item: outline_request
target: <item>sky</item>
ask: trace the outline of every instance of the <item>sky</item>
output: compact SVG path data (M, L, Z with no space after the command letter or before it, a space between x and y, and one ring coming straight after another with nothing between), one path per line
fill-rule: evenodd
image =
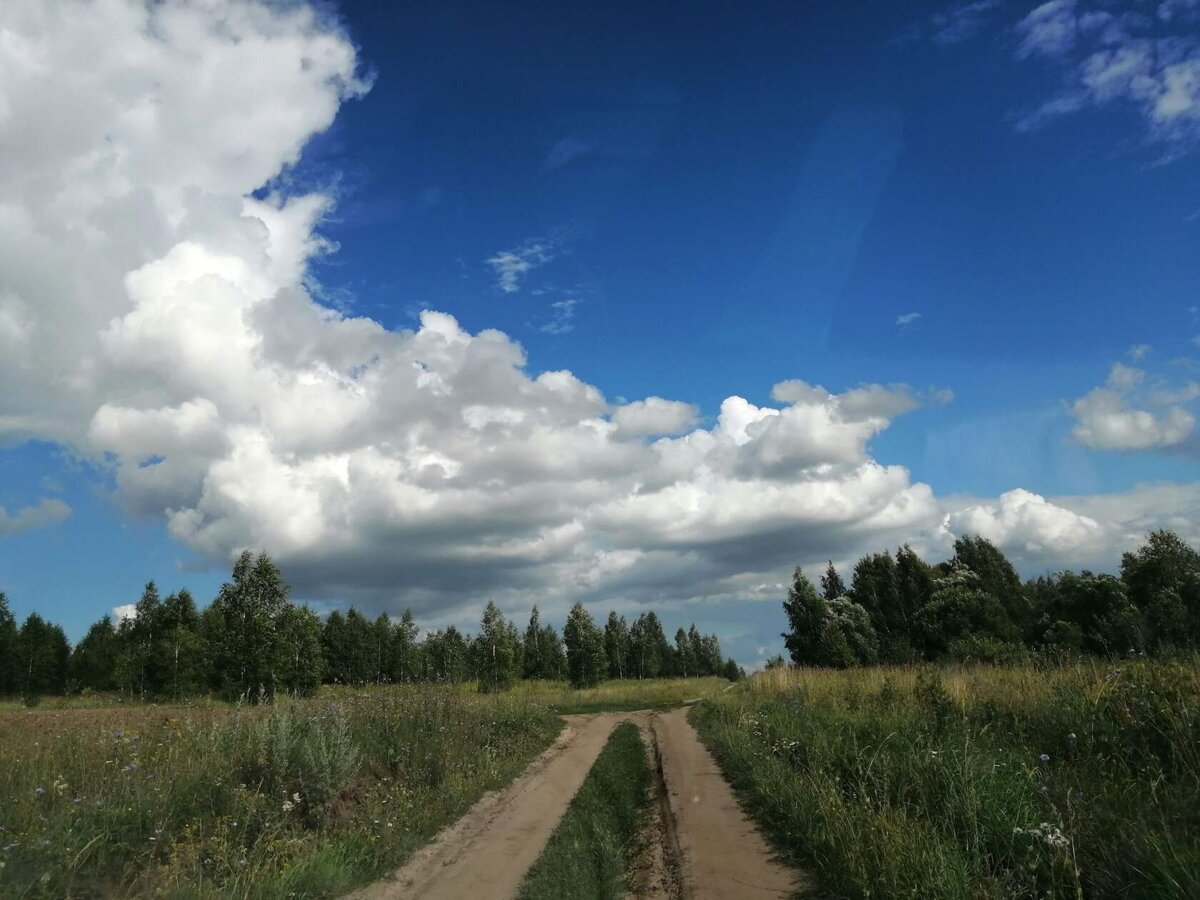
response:
M317 3L246 0L9 0L0 11L0 584L18 617L38 610L79 638L90 622L136 600L146 580L211 600L240 550L266 550L280 563L296 597L323 611L354 604L372 614L412 609L423 626L472 625L490 598L522 624L534 602L554 622L578 599L599 616L656 609L671 629L694 621L748 668L780 649L784 587L797 564L810 572L908 542L932 561L948 557L955 536L976 532L1000 545L1027 577L1068 567L1111 571L1151 527L1200 540L1200 0L779 3Z

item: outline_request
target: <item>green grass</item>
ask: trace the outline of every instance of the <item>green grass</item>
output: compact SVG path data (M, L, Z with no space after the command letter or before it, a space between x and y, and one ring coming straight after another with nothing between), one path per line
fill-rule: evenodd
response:
M519 894L520 900L568 900L572 898L619 898L625 895L624 878L633 841L644 814L651 771L637 725L626 722L616 728L537 862L528 874Z
M812 872L832 894L853 897L993 898L1024 897L1200 897L1200 670L1194 665L1098 662L1051 670L1030 667L927 670L900 667L841 672L810 670L765 672L738 689L707 700L693 710L691 719L754 816L783 854Z
M663 709L674 708L688 701L715 695L731 684L726 679L718 677L703 678L647 679L627 679L606 681L594 688L574 690L565 681L536 681L522 682L509 693L515 696L521 696L548 706L560 714L570 714L612 711L623 712L647 709Z
M0 713L0 897L167 896L332 897L395 868L485 792L509 781L554 739L562 723L546 705L520 695L474 696L443 688L417 686L326 692L316 699L261 708L126 705L122 708L44 708Z

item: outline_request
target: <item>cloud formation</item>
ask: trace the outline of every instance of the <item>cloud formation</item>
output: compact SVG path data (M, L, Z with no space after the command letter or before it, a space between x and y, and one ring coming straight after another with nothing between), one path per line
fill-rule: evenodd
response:
M1119 104L1138 110L1146 124L1150 138L1164 146L1169 157L1192 151L1200 140L1200 34L1195 26L1200 20L1200 5L1192 0L1167 0L1158 4L1152 15L1066 0L1052 0L1035 8L1014 27L1018 40L1016 54L1019 59L1040 58L1060 67L1063 82L1057 93L1017 122L1022 129L1036 128L1062 116L1090 108Z
M533 239L514 249L500 251L485 261L497 275L497 285L501 291L508 294L519 292L522 278L535 269L550 262L555 257L555 244L547 239Z
M1017 548L1070 547L1104 516L1061 512L1030 494L964 501L950 508L904 468L875 460L870 443L901 414L950 400L950 392L872 383L837 392L796 379L774 385L771 405L728 395L714 421L702 423L693 405L655 396L619 405L569 371L533 371L519 342L496 330L467 331L449 314L426 310L417 329L397 331L325 306L306 289L310 260L331 249L316 230L335 199L326 193L291 194L278 187L307 140L330 125L340 104L365 92L353 47L336 22L307 7L259 1L59 3L13 0L0 46L0 125L21 140L0 140L0 258L0 382L0 437L57 440L113 473L117 498L130 514L162 518L175 539L222 566L242 548L266 548L283 565L299 594L440 614L487 594L506 604L560 609L574 599L624 603L778 599L780 574L793 566L918 539L938 553L957 528L985 529ZM488 260L507 294L555 252L549 241L534 241ZM50 499L32 517L64 514ZM29 521L25 510L0 522Z
M1181 444L1192 435L1196 422L1195 416L1181 405L1195 399L1197 395L1187 387L1179 391L1161 389L1147 393L1139 390L1145 379L1145 371L1119 363L1114 364L1104 385L1096 388L1074 402L1070 410L1077 422L1071 433L1075 440L1091 448L1117 450L1141 450L1169 447Z
M71 507L62 501L52 498L45 498L35 505L20 509L11 514L0 506L0 539L56 524L66 520L72 513Z

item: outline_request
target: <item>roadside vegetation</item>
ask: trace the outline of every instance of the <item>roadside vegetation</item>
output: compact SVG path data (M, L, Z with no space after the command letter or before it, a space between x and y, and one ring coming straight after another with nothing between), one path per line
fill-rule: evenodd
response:
M522 900L572 900L578 898L608 900L625 896L625 878L635 837L644 815L649 796L650 770L646 749L636 724L626 722L615 729L539 859L527 876L519 895Z
M1200 896L1200 715L1200 668L1193 662L1090 661L1065 666L883 667L842 671L778 668L755 676L740 689L709 698L693 710L691 719L755 818L786 857L810 870L833 894L850 897L997 898L1020 897L1125 897L1186 898Z
M446 687L412 686L336 692L308 701L281 700L271 706L153 707L139 704L123 709L0 712L0 897L139 896L244 897L333 896L392 870L487 791L507 783L553 740L562 723L545 705L519 695L474 695Z

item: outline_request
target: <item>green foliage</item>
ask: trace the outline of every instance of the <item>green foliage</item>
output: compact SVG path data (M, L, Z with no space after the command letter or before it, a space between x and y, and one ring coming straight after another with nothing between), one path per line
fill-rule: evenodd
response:
M789 631L782 635L794 664L840 668L874 662L878 657L878 639L869 614L865 608L845 595L837 595L828 600L818 594L808 579L798 567L794 572L792 585L784 609L788 619ZM830 582L828 573L822 582L828 586Z
M118 656L121 650L119 637L110 617L104 616L92 625L72 653L70 667L70 680L79 690L110 691L117 689L116 674Z
M629 627L624 617L618 616L614 610L609 614L604 633L604 642L608 676L614 678L626 678L632 674L633 645Z
M633 842L649 798L650 771L645 748L636 725L626 722L615 729L538 860L528 874L518 895L521 900L554 900L574 898L618 899L627 895L624 876L629 864Z
M27 698L35 698L45 694L62 694L66 689L70 652L70 647L61 626L48 623L36 613L31 613L20 628L15 642L16 676L15 688L20 695Z
M489 601L481 620L481 632L474 642L480 692L495 692L509 689L520 675L521 665L521 648L520 639L515 627L501 612L494 602Z
M17 693L18 677L18 630L6 596L3 591L0 591L0 697Z
M568 678L573 688L595 687L606 676L606 664L604 636L582 604L577 602L571 608L563 633L564 642L566 649Z

